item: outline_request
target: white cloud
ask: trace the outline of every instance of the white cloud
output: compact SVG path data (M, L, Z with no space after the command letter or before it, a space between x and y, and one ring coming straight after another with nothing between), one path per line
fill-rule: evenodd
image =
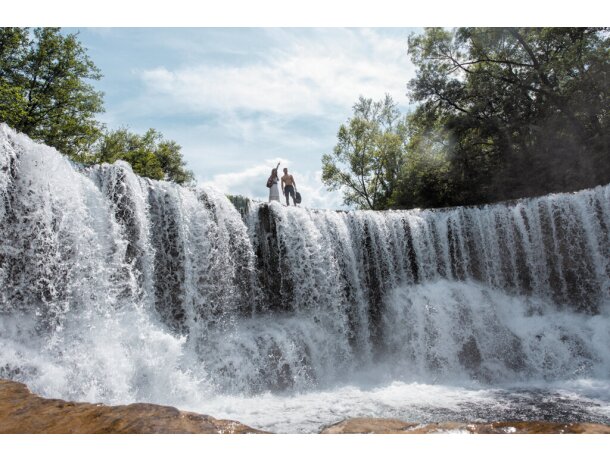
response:
M342 193L339 191L328 191L322 183L321 178L323 171L319 170L312 173L310 172L301 176L297 182L299 192L301 193L304 207L326 209L348 209L343 203Z
M212 179L204 182L204 185L211 186L224 193L242 195L258 199L264 199L266 192L266 181L272 169L276 167L277 163L284 165L290 164L287 160L279 158L265 160L264 164L260 164L233 172L218 174L214 175Z
M145 50L155 56L137 55L143 59L132 62L132 72L127 83L131 83L104 118L114 127L116 120L135 121L134 128L144 132L147 127L157 127L166 137L179 143L189 168L193 170L199 182L211 185L226 193L239 194L267 201L265 182L276 157L293 169L306 207L343 208L341 192L327 192L321 181L321 156L332 151L338 128L352 114L352 107L360 95L378 99L388 92L403 109L407 108L406 83L415 73L406 53L408 31L403 29L332 29L247 29L155 30L152 37L147 30L129 31L138 47L125 50L126 56Z
M345 207L342 204L342 197L340 192L331 192L327 191L321 181L321 171L301 173L292 169L290 161L282 158L266 159L263 163L234 172L214 175L212 179L207 181L202 181L204 185L211 186L223 193L240 195L263 201L268 201L268 190L265 184L273 168L280 162L280 170L287 167L295 179L297 190L301 193L303 201L301 206L309 208L340 209Z
M402 103L411 64L406 55L406 35L397 37L383 36L373 30L323 29L312 34L301 35L283 30L270 31L277 44L264 59L242 65L234 65L203 63L172 69L161 66L143 71L140 76L147 90L146 98L155 102L152 107L161 105L171 112L212 113L243 110L294 116L302 114L313 115L328 115L329 109L338 108L342 111L351 107L359 95L380 99L387 91Z

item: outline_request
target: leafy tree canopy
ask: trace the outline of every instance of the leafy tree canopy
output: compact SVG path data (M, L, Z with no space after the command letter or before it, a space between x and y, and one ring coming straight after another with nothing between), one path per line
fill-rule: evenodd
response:
M387 94L385 99L377 102L361 97L353 108L353 117L340 127L337 136L338 141L331 154L325 154L322 158L323 167L322 180L332 190L342 189L345 204L354 205L362 209L383 209L391 205L395 185L403 163L406 137L406 125L391 97Z
M410 119L415 137L411 139L411 153L415 154L441 132L445 139L442 150L449 161L448 170L432 179L446 182L440 189L451 190L452 200L440 192L436 205L477 203L582 188L610 182L609 78L610 74L610 37L607 29L593 28L461 28L451 31L433 28L409 38L409 51L417 70L416 77L409 82L411 101L419 104L415 116ZM409 206L419 203L413 196L402 204Z
M161 133L151 129L141 136L123 129L108 132L94 117L103 111L103 93L94 90L89 81L101 79L101 73L88 56L76 34L63 35L59 28L38 28L34 29L5 27L0 29L0 120L33 138L54 147L74 160L88 164L111 162L121 159L130 163L135 172L146 177L169 180L186 185L194 180L193 173L186 169L181 152L181 148L176 142L163 139Z
M339 129L338 142L333 154L323 156L323 179L329 188L343 187L346 203L373 209L469 205L590 187L610 182L610 85L610 30L602 28L461 28L455 29L429 28L422 34L411 34L408 43L410 56L416 67L416 76L408 84L409 95L416 108L403 120L395 109L387 111L383 103L372 104L362 97L355 107L354 117ZM382 143L384 129L379 115L385 111L393 113L392 119L401 121L388 131L396 137L396 149L390 149L391 164L400 168L385 167Z
M96 145L93 153L92 162L103 162L112 163L118 160L123 160L131 164L134 172L142 176L160 180L167 180L186 185L194 181L193 173L187 170L180 151L181 147L175 141L164 140L162 134L150 128L143 136L131 132L124 128L120 128L104 135L100 142Z
M31 33L28 29L14 28L0 28L0 119L31 138L42 141L77 160L101 135L101 125L94 117L103 110L102 93L96 91L87 81L102 78L99 69L95 66L74 34L62 35L59 28L36 28Z

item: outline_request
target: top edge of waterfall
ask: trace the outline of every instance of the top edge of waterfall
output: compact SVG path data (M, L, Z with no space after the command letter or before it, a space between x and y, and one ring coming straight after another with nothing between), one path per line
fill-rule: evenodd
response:
M151 183L169 184L196 192L202 192L217 196L226 194L211 186L198 183L193 186L180 185L171 181L147 178L134 172L130 164L121 160L111 163L105 163L89 165L72 160L55 148L44 143L33 139L23 133L17 131L3 122L0 122L0 135L8 139L13 138L21 144L29 144L38 148L43 148L55 152L71 165L74 170L82 172L95 168L106 167L115 167L128 170L138 177ZM569 191L557 192L527 197L522 197L480 204L427 208L394 209L380 210L333 209L321 208L312 208L304 206L299 208L314 212L359 213L375 212L380 213L415 212L448 212L459 209L483 209L500 206L514 206L524 203L531 203L544 198L557 198L582 194L596 190L610 187L610 184L601 184L594 187ZM271 203L244 196L254 207L267 206Z
M178 184L174 182L162 179L154 179L139 175L137 172L133 171L132 165L123 160L118 160L112 163L85 164L72 159L54 147L50 146L42 141L33 139L26 134L18 131L8 125L4 122L0 122L0 139L12 140L24 147L32 147L38 149L43 149L55 153L72 167L76 172L85 172L97 168L109 167L123 169L127 170L139 178L154 184L156 183L169 184L178 187L199 192L213 193L217 195L222 193L210 186L202 184L197 184L193 186L187 186Z
M523 197L497 201L488 203L430 208L389 209L383 210L351 209L331 209L321 208L297 207L312 212L332 212L349 214L366 213L415 213L426 212L443 213L463 209L469 209L484 210L489 208L502 207L508 207L532 203L543 199L554 198L558 198L581 195L610 187L610 183L606 184L602 184L592 187L570 191L560 192L556 192L528 197ZM270 203L249 198L247 199L255 206L269 206ZM283 207L290 208L294 208L294 206L286 206L279 204Z

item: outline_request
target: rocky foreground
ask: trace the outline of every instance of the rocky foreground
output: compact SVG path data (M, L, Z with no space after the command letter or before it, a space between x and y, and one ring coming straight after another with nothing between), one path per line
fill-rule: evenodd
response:
M72 433L91 434L110 433L225 434L265 433L235 421L215 419L211 416L182 411L172 407L141 403L119 406L71 402L55 399L45 399L30 392L26 385L16 382L0 379L0 433L46 433L55 434ZM320 433L327 434L410 434L433 433L517 434L579 433L610 434L610 426L589 423L515 422L501 422L481 424L457 423L451 422L424 424L411 423L393 419L353 418L325 427Z
M411 423L393 419L357 418L353 418L328 426L320 432L324 434L435 434L452 433L477 434L610 434L610 426L600 424L584 423L525 422L464 423L450 422L423 424Z
M69 433L94 434L107 433L165 433L169 434L188 433L221 434L264 433L235 421L221 420L205 415L181 411L172 407L141 403L119 406L108 406L100 404L78 403L54 399L45 399L31 393L25 384L0 379L0 433L48 433L52 434Z

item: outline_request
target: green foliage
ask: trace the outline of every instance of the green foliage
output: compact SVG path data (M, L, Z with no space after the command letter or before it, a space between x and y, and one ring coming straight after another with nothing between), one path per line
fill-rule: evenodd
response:
M324 154L322 160L323 166L322 179L325 185L332 190L342 189L345 204L354 205L362 209L383 209L391 205L397 177L403 165L406 137L406 125L391 97L387 95L384 100L377 102L361 97L353 107L354 115L348 122L340 127L337 136L338 141L331 154Z
M99 79L101 75L74 34L63 36L58 28L36 28L31 34L28 29L12 28L0 28L0 120L33 138L55 147L62 152L78 160L101 134L101 126L95 119L95 115L103 111L102 94L85 81Z
M393 198L393 207L400 208L447 206L453 204L454 192L451 188L450 171L450 163L447 153L452 141L449 133L438 122L427 127L419 123L419 112L417 111L408 117L408 137L407 152L403 168L399 175Z
M409 37L409 52L417 74L408 84L411 101L418 105L413 113L387 131L379 117L385 106L395 122L400 119L394 103L377 103L361 98L354 108L354 117L340 128L334 153L323 157L323 180L330 189L343 188L345 204L372 209L452 206L476 204L527 196L580 189L610 182L610 114L609 110L610 34L608 28L461 28L450 31L442 28L429 28L422 34Z
M25 92L22 87L16 83L19 66L24 62L27 49L25 45L27 42L27 35L23 29L17 28L0 28L0 120L7 122L9 125L14 126L27 114L26 110L27 102L25 98Z
M245 215L249 212L250 206L250 199L244 196L240 195L235 195L227 194L226 197L234 206L240 213L243 217Z
M97 92L87 81L101 79L100 71L91 60L75 34L62 35L59 28L38 28L31 31L26 28L6 28L0 28L0 120L33 138L54 147L74 160L86 164L124 160L131 164L135 172L146 177L169 180L182 184L190 184L194 179L193 173L186 169L181 152L181 147L175 141L165 140L161 134L151 128L142 137L123 129L107 132L95 118L96 114L103 112L102 92Z
M411 99L419 104L416 117L410 119L415 138L410 139L411 154L426 146L429 137L440 129L452 141L441 147L448 162L418 187L438 189L438 181L445 181L437 195L423 201L428 205L471 204L587 187L610 182L610 146L608 77L610 73L610 38L607 30L592 28L461 28L451 32L435 28L409 38L409 53L418 69L416 76L409 84ZM401 182L401 205L422 205L406 175Z
M149 129L142 137L123 128L105 134L101 140L94 148L94 153L88 162L103 162L112 163L118 160L122 160L130 163L134 171L141 176L159 180L167 180L187 185L194 181L193 173L187 170L180 151L181 147L174 141L164 140L162 135L153 129Z

